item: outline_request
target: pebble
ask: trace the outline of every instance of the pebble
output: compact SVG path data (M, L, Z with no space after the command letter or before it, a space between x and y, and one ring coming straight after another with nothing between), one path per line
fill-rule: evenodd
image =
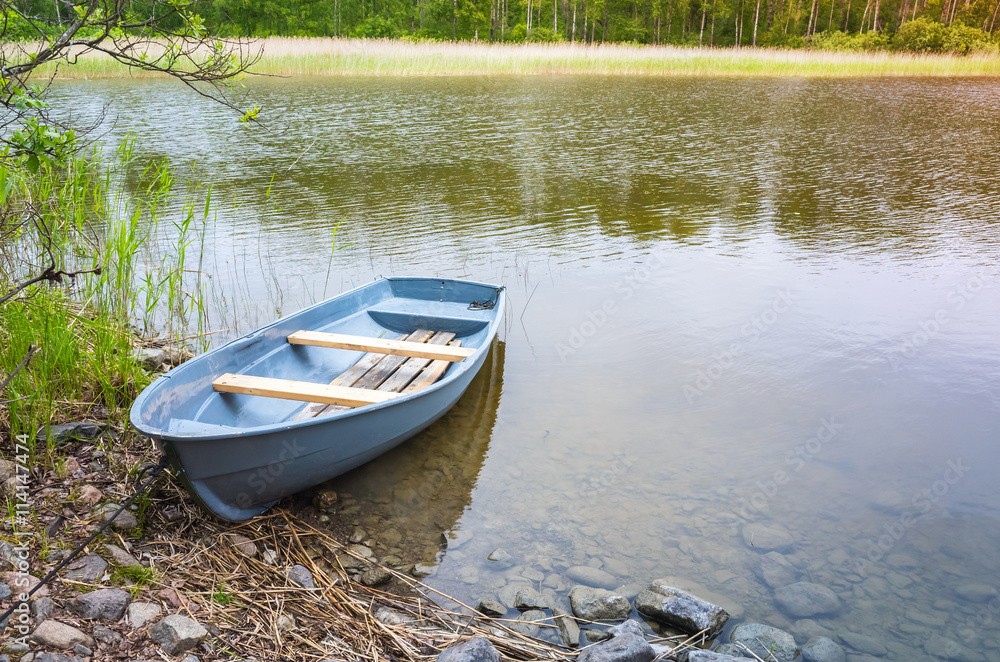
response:
M122 567L141 567L141 565L129 552L122 548L112 544L105 544L104 548L115 564Z
M51 619L48 619L39 625L31 635L31 641L40 645L60 649L69 649L78 644L82 644L92 649L95 644L93 639L78 629Z
M140 526L136 516L127 510L125 510L114 519L111 526L116 529L127 531L134 531ZM107 503L101 507L95 512L100 522L106 522L120 508L120 504L112 503Z
M496 548L487 557L488 560L497 564L502 568L510 568L514 563L513 557L505 550L501 548Z
M125 590L114 588L106 588L79 595L68 602L67 607L73 612L82 618L87 619L116 620L120 619L131 601L131 594Z
M135 628L142 628L148 623L158 618L162 613L160 606L154 603L140 602L132 602L127 609L127 615L129 623Z
M245 536L239 534L232 533L224 535L238 552L250 558L257 558L259 551L255 543Z
M386 583L392 579L392 573L382 567L374 566L362 573L359 579L360 583L366 586L373 587Z
M367 532L363 528L359 527L355 527L354 531L352 533L349 537L349 542L357 544L365 540L368 536Z
M569 614L557 607L552 607L553 621L557 627L561 639L564 645L573 648L579 647L580 641L580 628L575 619Z
M519 615L514 623L510 624L510 628L526 636L536 636L540 628L536 621L541 621L546 619L547 617L544 611L535 609L526 611Z
M295 565L287 571L286 576L290 581L303 587L310 589L315 588L313 577L310 571L303 566L299 565Z
M102 558L96 555L90 555L73 562L68 567L64 575L66 580L88 584L93 584L103 575L109 564Z
M195 647L208 636L208 631L197 622L187 617L179 615L170 615L149 628L149 636L154 641L169 655L177 655Z
M38 625L50 617L55 607L54 601L49 597L42 597L31 602L30 611Z

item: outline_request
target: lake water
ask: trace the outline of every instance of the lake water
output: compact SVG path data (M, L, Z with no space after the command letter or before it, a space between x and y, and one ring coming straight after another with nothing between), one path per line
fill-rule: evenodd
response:
M106 101L120 118L107 140L135 130L144 157L170 159L175 171L213 182L218 218L208 229L204 270L217 292L215 322L243 330L383 274L461 277L507 285L511 303L502 342L466 397L438 424L391 454L329 485L341 493L340 516L375 535L377 554L437 566L427 583L465 602L496 594L508 600L511 587L529 583L566 605L569 566L599 566L628 586L670 575L726 602L741 618L791 630L799 644L826 630L857 660L999 660L1000 529L1000 87L995 80L860 80L513 77L409 79L272 79L249 87L273 124L259 132L241 128L225 111L169 82L82 82L61 84L57 94L85 118ZM800 619L775 603L775 591L793 580L828 585L845 604L838 613ZM759 567L770 543L791 566L770 586ZM513 556L513 567L501 568L485 558L498 546ZM760 526L786 534L773 544Z

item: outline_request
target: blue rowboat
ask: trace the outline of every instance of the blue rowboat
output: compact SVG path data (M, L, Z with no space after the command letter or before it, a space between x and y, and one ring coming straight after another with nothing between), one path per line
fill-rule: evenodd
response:
M356 468L425 429L456 403L484 363L503 318L505 300L504 287L456 280L421 278L381 279L301 311L200 356L162 375L139 395L130 412L132 426L158 443L195 501L206 510L226 520L241 521L263 513L278 500Z

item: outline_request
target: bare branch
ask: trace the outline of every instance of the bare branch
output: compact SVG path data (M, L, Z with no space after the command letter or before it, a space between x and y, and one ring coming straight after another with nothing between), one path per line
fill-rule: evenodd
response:
M35 354L40 348L34 345L30 345L27 354L17 366L7 376L0 384L0 392L1 394L8 385L21 370L26 368Z

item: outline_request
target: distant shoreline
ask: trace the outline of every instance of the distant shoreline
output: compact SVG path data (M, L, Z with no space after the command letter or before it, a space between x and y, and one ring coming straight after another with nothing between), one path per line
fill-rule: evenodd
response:
M871 52L846 52L753 48L693 48L669 46L538 44L501 44L482 42L414 42L403 40L381 40L268 37L253 42L264 53L251 72L258 74L296 76L317 76L594 75L789 77L829 78L838 77L927 77L1000 76L1000 55L956 55ZM59 67L58 78L142 78L155 76L128 68L100 54L80 57L76 65Z

